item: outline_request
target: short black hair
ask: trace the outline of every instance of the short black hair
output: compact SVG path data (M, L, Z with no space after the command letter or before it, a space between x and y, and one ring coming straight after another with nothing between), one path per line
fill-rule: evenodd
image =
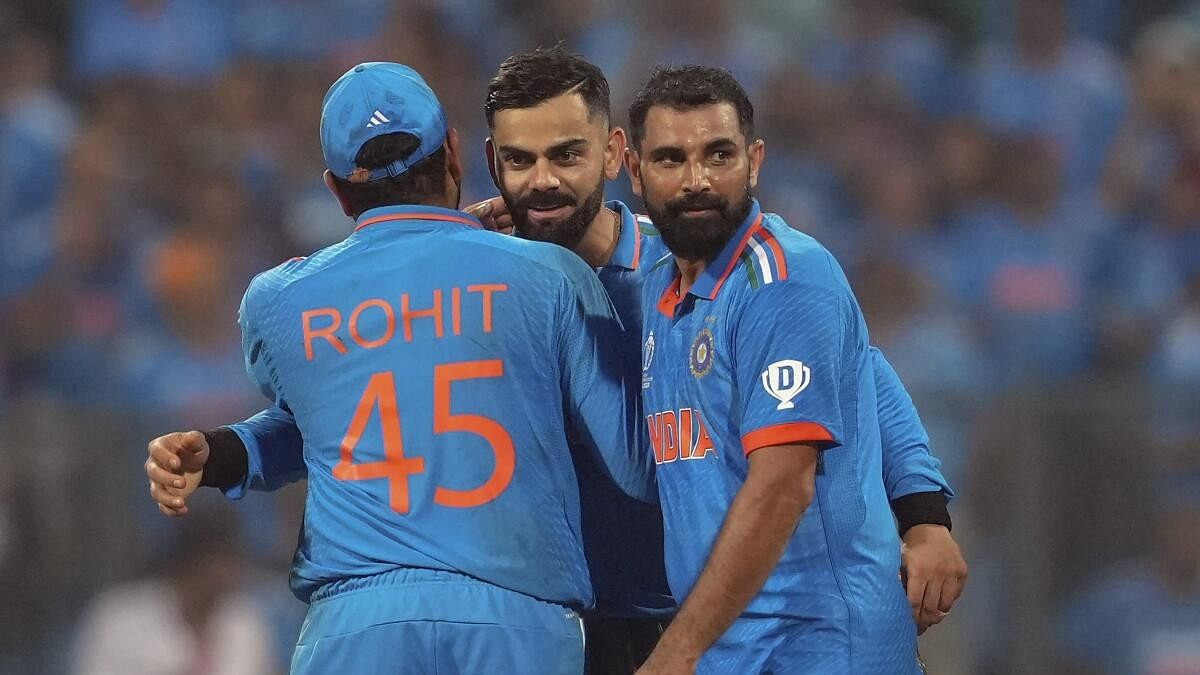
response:
M644 136L646 118L650 108L657 105L683 111L721 103L730 103L736 109L741 130L748 142L752 141L754 110L746 92L729 71L721 68L696 65L655 67L647 80L636 94L629 110L630 137L633 149L639 149Z
M495 76L489 81L484 109L489 129L493 129L495 112L509 109L531 108L567 92L576 92L581 96L588 109L590 118L598 114L603 116L606 121L610 120L610 91L608 82L599 68L582 57L559 44L548 48L540 48L510 56L502 62Z
M446 188L446 154L444 145L433 153L409 167L403 174L362 183L356 183L335 176L334 180L353 217L357 218L364 211L381 206L436 203L444 199ZM363 144L355 158L355 166L369 169L375 169L409 157L420 147L420 139L414 135L402 132L377 136Z

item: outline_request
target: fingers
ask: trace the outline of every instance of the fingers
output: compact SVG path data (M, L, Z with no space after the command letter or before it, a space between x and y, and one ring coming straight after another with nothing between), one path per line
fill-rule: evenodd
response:
M505 229L511 229L511 217L502 198L498 196L476 203L464 208L463 211L477 218L486 229L494 231L501 231Z
M185 498L173 493L158 483L150 481L150 494L157 504L160 511L165 515L172 517L184 515L188 512Z
M466 213L473 216L481 221L485 218L490 217L492 209L492 204L491 200L486 200L470 205L462 209Z
M183 434L173 433L153 439L148 445L148 452L151 460L159 466L172 471L181 470L182 462L179 456Z
M906 573L907 580L905 586L910 606L912 610L914 622L923 630L921 620L924 597L926 592L927 580L924 576L913 573Z
M159 463L152 459L148 459L145 464L145 468L147 475L152 482L166 488L182 489L186 486L186 482L183 476L177 473L168 471L162 467Z
M946 580L941 591L941 598L937 608L942 612L949 612L953 605L960 596L964 588L967 576L966 568L964 563L961 570L956 574L949 576Z
M918 626L926 628L941 622L947 614L938 608L941 601L943 583L942 579L932 579L926 585L922 603Z

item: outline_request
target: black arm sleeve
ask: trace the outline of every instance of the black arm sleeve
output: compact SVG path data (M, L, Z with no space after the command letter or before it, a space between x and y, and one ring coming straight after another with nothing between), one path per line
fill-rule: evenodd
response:
M948 499L942 491L916 493L904 496L891 501L891 507L898 521L899 532L902 537L912 527L919 524L932 524L944 526L952 530L952 523L947 507Z
M209 457L205 465L200 485L224 489L231 487L244 479L248 470L248 455L246 447L238 435L228 427L219 427L203 433L209 446Z

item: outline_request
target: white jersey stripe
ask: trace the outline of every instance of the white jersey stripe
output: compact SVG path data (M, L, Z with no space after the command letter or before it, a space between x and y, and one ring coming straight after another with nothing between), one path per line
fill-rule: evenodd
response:
M751 237L748 242L760 264L763 284L768 284L773 282L773 278L769 262L767 253L761 245Z

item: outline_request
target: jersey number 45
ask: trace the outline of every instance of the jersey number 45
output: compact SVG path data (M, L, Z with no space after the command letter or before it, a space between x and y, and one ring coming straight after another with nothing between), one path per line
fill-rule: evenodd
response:
M340 461L333 468L333 476L340 480L364 480L384 478L389 482L390 505L397 513L408 513L410 506L408 480L411 475L425 472L423 457L405 457L394 372L384 371L372 375L355 411L340 448ZM511 436L499 423L488 417L469 414L450 414L451 384L458 380L501 377L504 371L502 360L480 360L436 365L434 371L434 433L467 432L483 437L492 449L495 460L493 472L481 485L469 490L456 490L438 486L434 494L434 502L445 507L470 508L480 506L494 500L509 486L515 467L515 451ZM353 454L376 407L380 412L385 460L357 464L353 462Z

